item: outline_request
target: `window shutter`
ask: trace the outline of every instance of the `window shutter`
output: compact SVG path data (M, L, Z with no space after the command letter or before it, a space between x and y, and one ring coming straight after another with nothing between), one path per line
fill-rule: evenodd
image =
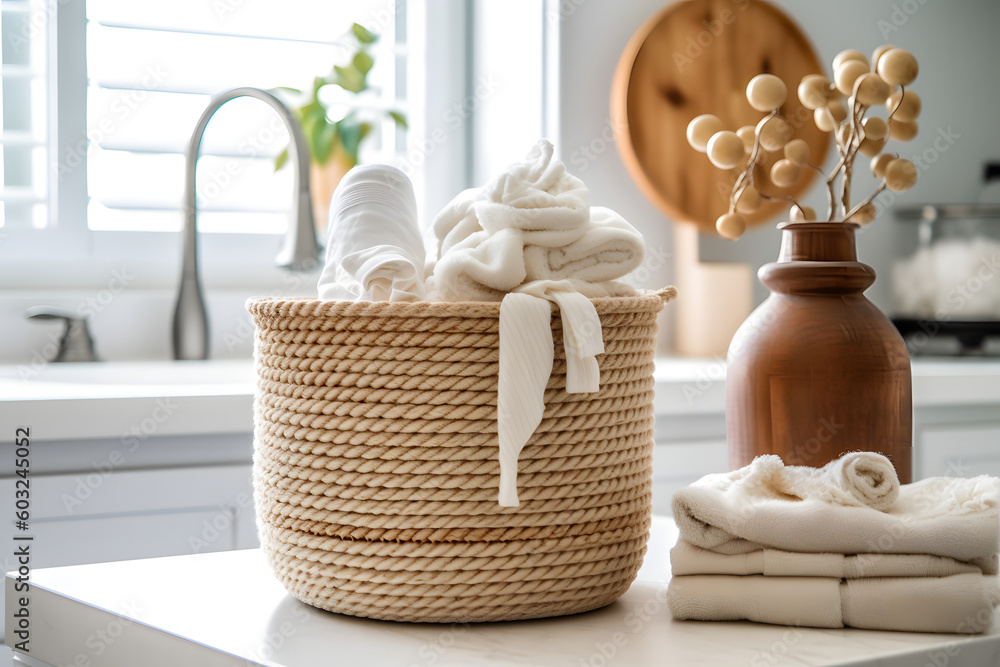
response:
M0 228L44 227L46 223L48 189L46 148L48 139L47 49L49 29L48 5L44 0L0 1L0 38L2 42L2 55L0 59L0 194Z
M362 151L362 160L388 160L405 150L405 136L388 115L387 110L408 112L405 95L405 3L386 4L385 0L176 0L152 3L129 0L87 0L87 31L88 221L91 229L162 231L180 229L185 150L197 120L213 95L241 85L269 89L285 85L309 91L314 77L327 75L335 64L343 64L354 48L350 25L357 21L380 36L369 51L376 62L369 75L370 90L356 97L332 85L322 91L330 101L352 105L376 124ZM214 117L204 137L198 171L199 225L203 231L279 233L285 229L293 194L291 166L274 171L274 158L288 145L288 133L272 110L260 101L243 98L228 102Z

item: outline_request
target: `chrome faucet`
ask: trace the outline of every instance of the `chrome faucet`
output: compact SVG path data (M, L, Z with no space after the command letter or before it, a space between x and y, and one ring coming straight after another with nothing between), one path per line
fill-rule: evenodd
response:
M186 155L182 273L173 319L173 346L174 358L180 360L207 359L209 350L208 335L208 320L198 271L197 236L196 169L201 141L210 119L221 106L232 99L245 96L261 100L273 107L288 128L292 141L291 156L295 159L293 218L289 223L282 247L276 259L278 266L295 271L309 270L318 264L318 249L312 211L309 178L309 151L300 125L285 105L271 93L253 87L240 87L225 92L213 98L200 118L189 143Z
M89 331L86 318L62 309L42 305L29 308L25 314L28 319L37 320L58 320L63 322L63 331L58 343L56 354L48 361L55 362L94 362L99 360L95 352L93 339Z

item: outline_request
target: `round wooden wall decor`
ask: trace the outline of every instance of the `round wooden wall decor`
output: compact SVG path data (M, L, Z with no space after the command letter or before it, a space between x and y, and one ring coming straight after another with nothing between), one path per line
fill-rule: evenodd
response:
M789 16L762 0L685 0L670 4L643 24L630 40L619 61L612 86L611 110L618 148L631 175L648 198L673 220L697 224L702 232L715 234L715 220L728 210L729 194L736 172L716 169L703 153L698 153L687 144L685 133L688 122L697 115L710 112L720 118L727 130L756 123L765 115L749 107L745 94L747 82L758 73L772 73L784 81L790 93L780 112L811 147L811 163L822 166L830 141L829 135L815 127L811 112L800 105L795 91L802 76L824 71L809 41ZM788 196L802 195L814 182L818 172L805 168L794 187L765 189L765 194ZM743 216L754 226L778 215L787 216L788 202L765 202L756 214ZM767 153L757 169L768 169L783 154Z

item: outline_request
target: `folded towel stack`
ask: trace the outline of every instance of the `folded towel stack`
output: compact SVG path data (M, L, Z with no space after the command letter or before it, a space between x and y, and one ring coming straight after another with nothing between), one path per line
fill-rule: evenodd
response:
M900 487L890 462L879 454L851 453L819 469L784 465L777 456L758 457L751 465L730 473L709 475L674 495L673 511L681 536L670 554L673 575L668 591L668 606L677 620L744 620L791 625L960 633L981 633L993 623L993 609L1000 600L997 578L1000 536L1000 480L986 476L974 478L931 478Z

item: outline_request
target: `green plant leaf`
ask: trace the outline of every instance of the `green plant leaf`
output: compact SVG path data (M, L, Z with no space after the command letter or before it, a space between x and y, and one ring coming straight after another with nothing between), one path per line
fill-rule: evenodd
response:
M332 83L340 86L349 92L358 93L365 89L366 85L365 77L353 67L334 66L335 77Z
M308 149L312 157L312 160L318 162L317 153L321 152L319 135L323 132L323 128L327 123L324 109L317 105L304 114L301 125Z
M350 114L338 123L341 143L348 157L353 163L357 164L360 144L362 137L362 131L360 125L353 116L353 114Z
M315 126L316 131L310 147L315 162L321 165L327 164L333 152L334 145L338 136L338 129L337 125L328 121L324 118L322 123Z
M287 147L275 158L274 165L274 170L277 171L281 169L287 162L289 157L289 151Z
M269 90L276 91L281 91L290 92L296 94L301 94L302 92L301 90L296 88L285 86L278 86Z
M325 121L326 115L325 109L320 104L311 104L302 108L302 114L301 123L303 132L308 140L317 130L317 123Z
M367 122L363 122L359 124L360 132L359 147L361 142L366 138L373 128L372 124Z
M391 110L387 112L397 124L405 129L408 129L408 123L405 116L400 112Z
M325 77L314 77L311 103L315 104L319 104L318 93L321 88L326 85L334 82Z
M368 53L363 50L360 50L353 56L352 63L355 69L362 75L366 75L371 69L374 63L373 58Z
M377 35L358 23L354 23L352 27L352 31L356 38L363 44L369 44L373 43L378 39Z

